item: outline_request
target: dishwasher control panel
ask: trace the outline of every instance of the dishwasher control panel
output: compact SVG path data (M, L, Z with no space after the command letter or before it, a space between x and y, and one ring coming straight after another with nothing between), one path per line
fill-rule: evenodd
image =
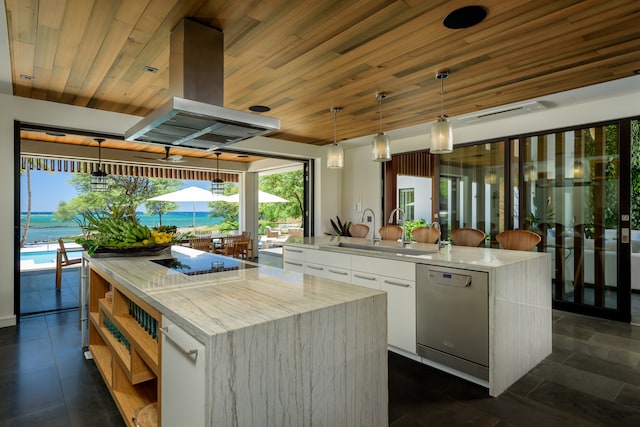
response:
M471 276L464 274L459 274L448 272L433 270L429 269L428 274L430 283L443 285L465 287L471 285Z

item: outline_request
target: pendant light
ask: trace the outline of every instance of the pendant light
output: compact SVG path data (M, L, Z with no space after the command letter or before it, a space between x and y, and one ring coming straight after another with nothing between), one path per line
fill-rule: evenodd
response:
M386 93L382 92L375 95L379 102L379 120L380 124L379 133L373 138L372 143L372 160L378 162L386 162L391 160L390 143L390 139L382 130L382 101L387 95Z
M343 149L341 145L337 143L337 113L341 111L341 108L337 107L333 107L330 111L334 114L334 140L333 144L329 146L327 154L327 168L343 168L344 164L344 153Z
M97 170L93 171L90 176L90 190L93 192L105 192L109 189L108 182L108 175L102 170L101 165L101 144L105 140L102 138L95 138L94 140L98 143L99 151L98 161L98 165Z
M216 175L215 179L212 180L211 185L211 190L212 194L219 195L223 195L224 193L224 182L223 180L219 178L219 157L221 154L221 152L215 152L216 158Z
M433 154L438 154L449 153L453 151L453 138L451 125L444 113L444 80L449 76L448 71L444 71L436 73L436 79L441 81L441 113L437 122L432 125L431 130L431 141L430 152Z

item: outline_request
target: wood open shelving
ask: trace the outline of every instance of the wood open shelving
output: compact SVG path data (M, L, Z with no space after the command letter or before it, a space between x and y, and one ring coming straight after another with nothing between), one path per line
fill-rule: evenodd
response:
M98 369L105 382L127 426L135 426L134 417L138 410L151 403L159 402L160 372L160 342L150 335L130 314L130 301L142 309L149 318L153 318L157 323L157 328L161 327L161 316L158 312L125 289L115 281L95 268L91 268L89 278L89 348ZM129 348L114 335L105 324L105 319L129 342ZM105 295L110 289L113 293L113 302L107 302Z

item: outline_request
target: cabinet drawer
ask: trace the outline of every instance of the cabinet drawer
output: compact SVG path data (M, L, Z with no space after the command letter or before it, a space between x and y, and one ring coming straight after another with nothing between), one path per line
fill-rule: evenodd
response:
M304 261L305 259L305 254L306 250L302 248L285 246L283 254L286 261L287 259L291 260L297 260Z
M307 262L305 266L304 273L307 274L319 277L324 277L326 276L326 272L327 266L319 264Z
M351 256L351 268L355 271L360 271L378 275L393 277L406 280L415 281L415 277L416 263L410 262L398 261L380 258L375 258L356 255Z
M348 269L339 268L331 266L325 267L325 272L324 277L330 279L347 283L351 283L351 271Z
M306 272L305 271L305 265L304 261L300 260L289 259L285 258L283 263L284 269L285 269L302 273Z
M305 259L316 264L321 264L327 266L335 267L339 269L344 269L351 270L351 255L339 253L322 251L320 250L307 250Z
M351 279L353 284L370 288L375 289L381 289L380 276L366 272L356 271L352 271Z

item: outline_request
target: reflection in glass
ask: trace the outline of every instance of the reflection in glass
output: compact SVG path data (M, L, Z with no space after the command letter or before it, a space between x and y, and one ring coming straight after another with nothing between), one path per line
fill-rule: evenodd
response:
M598 307L617 308L617 254L619 179L617 170L619 157L618 133L616 124L604 127L574 130L530 137L524 140L524 167L535 166L537 172L535 180L525 176L522 191L525 196L521 201L525 228L541 234L544 250L552 254L553 299Z

